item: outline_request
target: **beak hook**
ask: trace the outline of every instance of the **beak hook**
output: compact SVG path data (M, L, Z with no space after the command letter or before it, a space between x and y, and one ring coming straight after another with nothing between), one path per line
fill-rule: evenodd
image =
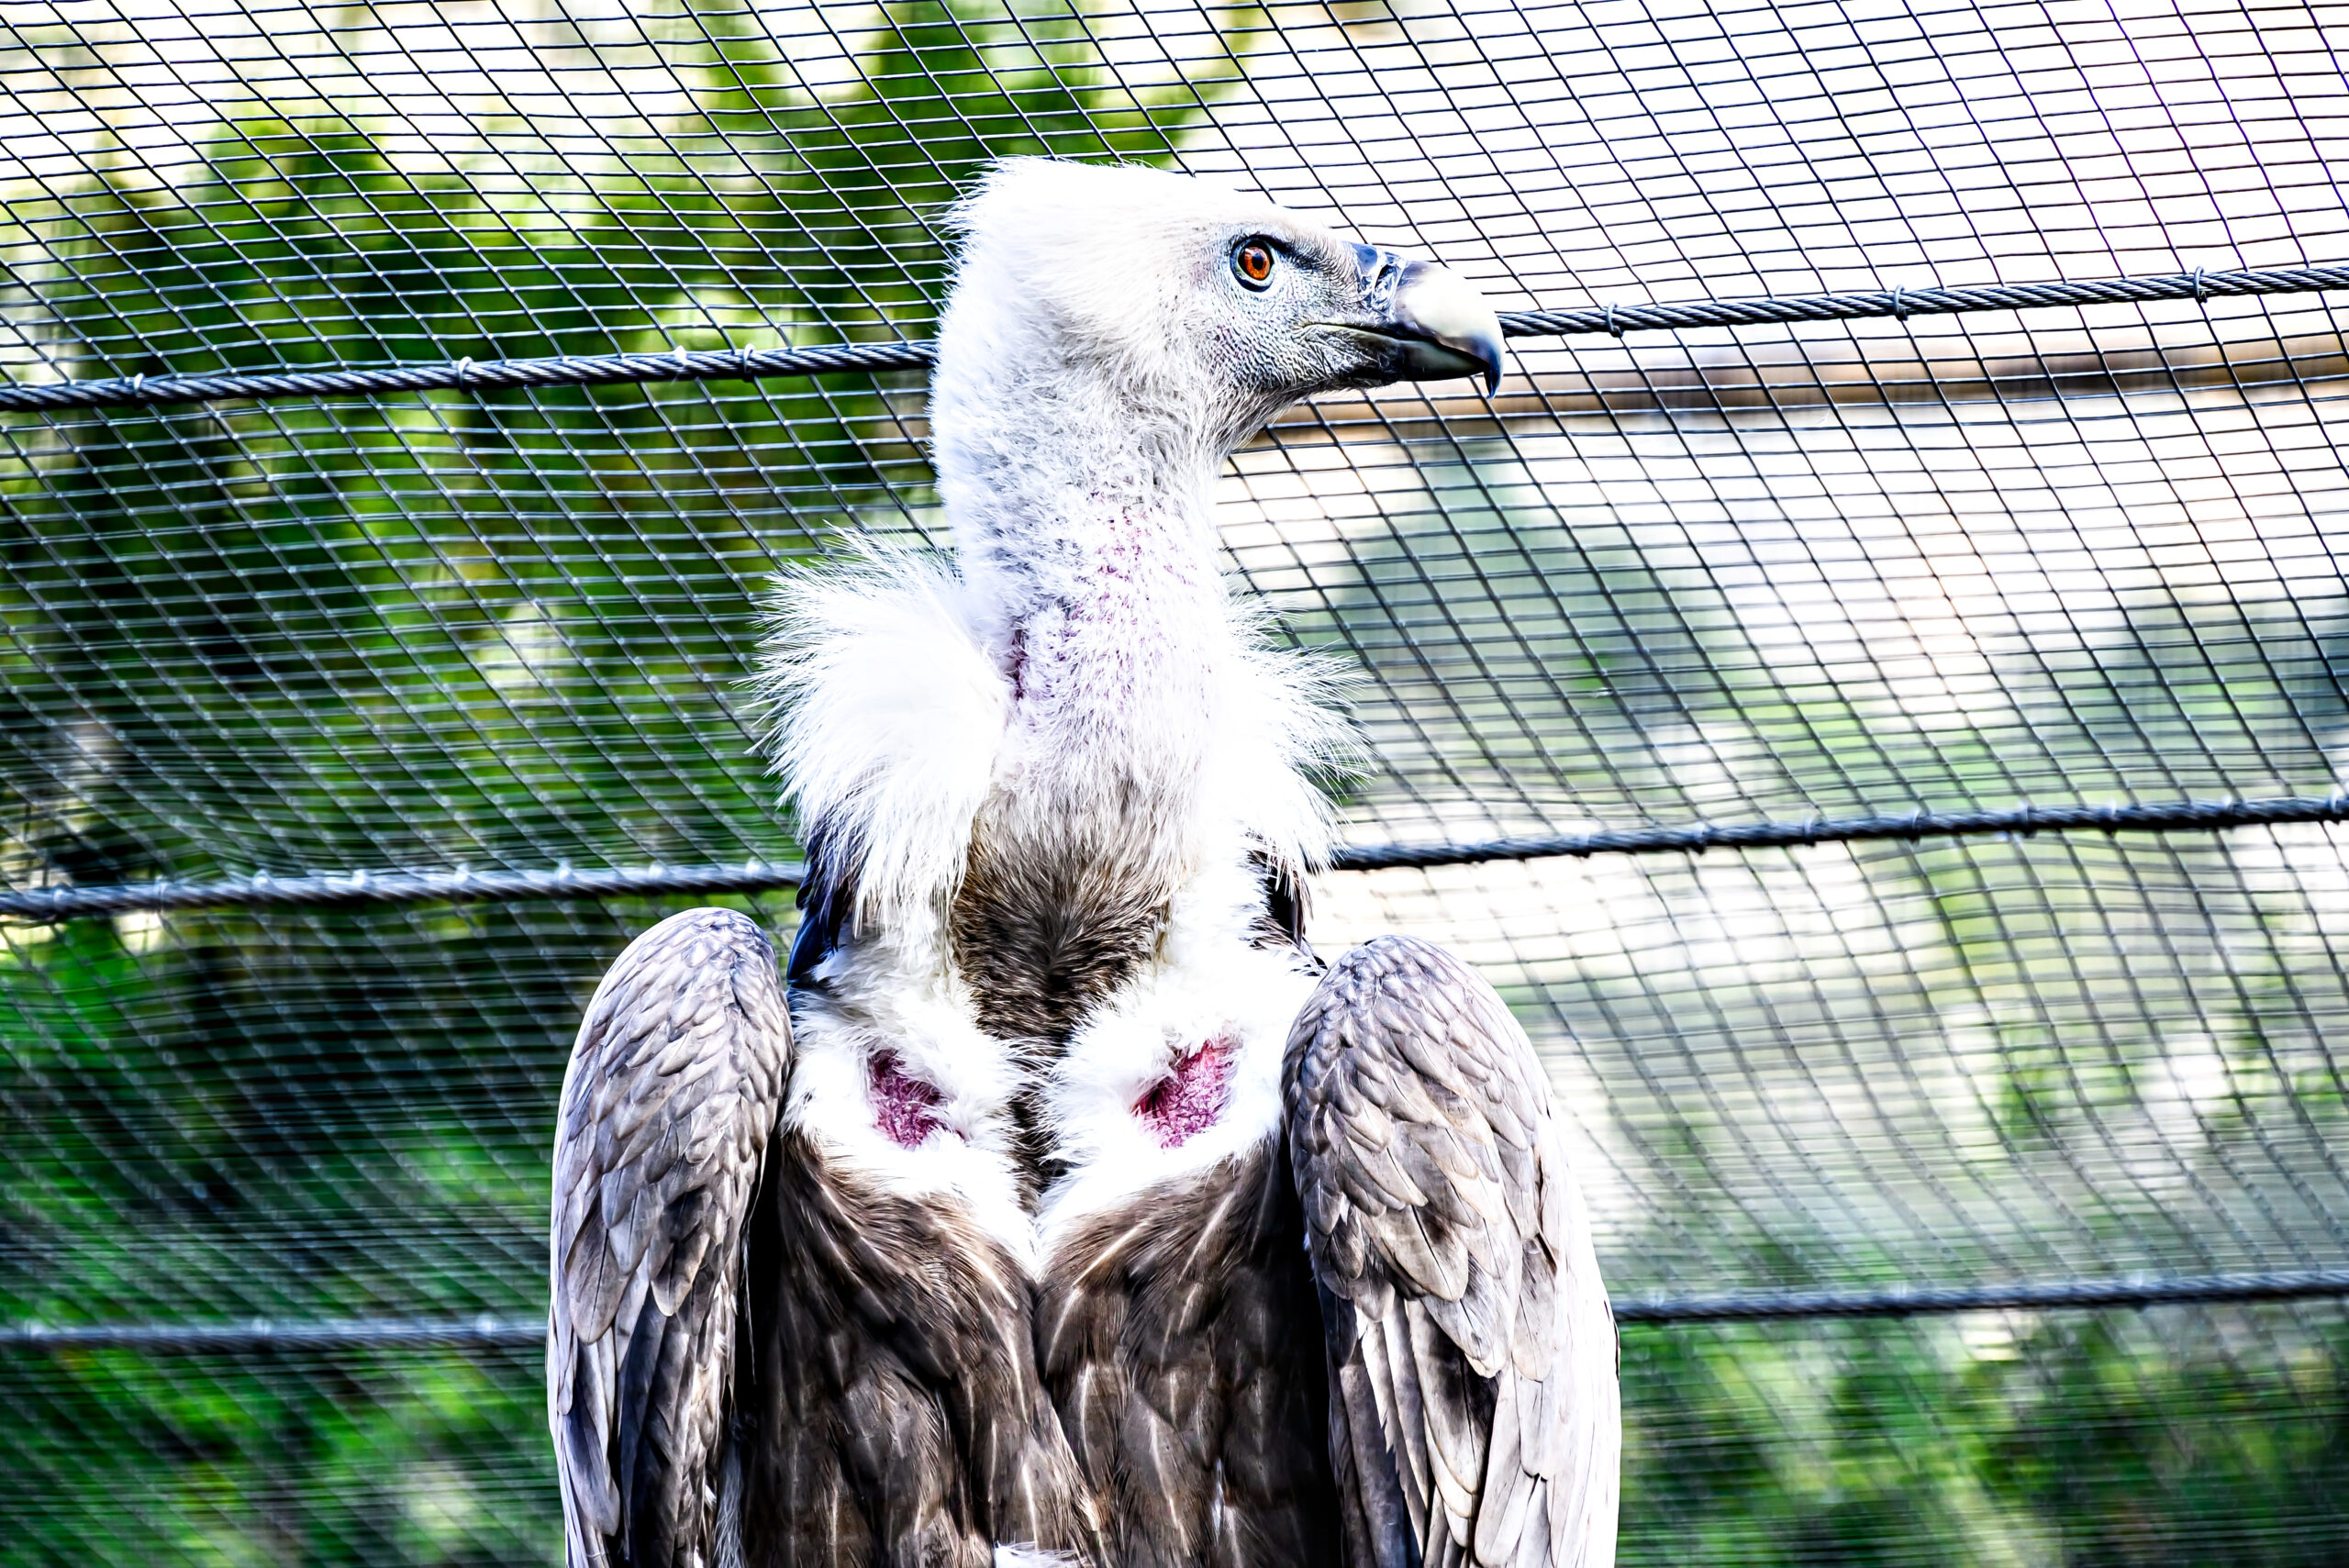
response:
M1434 380L1479 375L1488 395L1498 388L1504 364L1502 334L1497 317L1481 295L1456 274L1432 263L1358 246L1364 273L1365 306L1381 324L1382 330L1408 347L1403 379Z

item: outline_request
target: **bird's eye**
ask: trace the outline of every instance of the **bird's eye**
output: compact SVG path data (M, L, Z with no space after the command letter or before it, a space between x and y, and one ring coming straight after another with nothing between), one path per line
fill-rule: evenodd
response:
M1241 284L1252 289L1264 289L1271 281L1275 261L1273 246L1262 239L1251 239L1241 242L1232 252L1232 269Z

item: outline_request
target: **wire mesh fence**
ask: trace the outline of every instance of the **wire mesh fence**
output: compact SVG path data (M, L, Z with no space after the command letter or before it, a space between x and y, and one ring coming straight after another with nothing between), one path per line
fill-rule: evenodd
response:
M2341 24L2322 11L2211 7L937 4L278 5L79 0L0 9L0 1562L529 1562L559 1553L537 1361L549 1128L570 1031L597 973L634 930L714 891L787 929L794 839L753 757L745 675L767 574L864 530L932 538L919 364L943 282L942 207L989 155L1140 158L1225 177L1470 273L1528 331L1495 398L1406 389L1301 408L1234 460L1222 496L1230 567L1296 638L1344 660L1372 765L1343 803L1358 869L1319 880L1319 944L1402 928L1473 956L1534 1030L1578 1138L1626 1332L1626 1562L2321 1563L2349 1556L2349 1263L2340 921L2349 911L2343 293ZM2170 279L2024 308L1941 312L1935 291ZM1873 314L1679 308L1826 295L1874 295ZM2294 293L2232 290L2243 272L2300 274Z

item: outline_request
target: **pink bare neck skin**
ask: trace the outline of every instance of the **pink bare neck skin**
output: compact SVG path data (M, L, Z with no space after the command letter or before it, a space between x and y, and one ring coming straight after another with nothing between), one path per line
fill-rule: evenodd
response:
M885 1052L871 1059L870 1092L877 1126L883 1134L902 1149L917 1149L943 1125L935 1111L941 1098L935 1086L907 1074L896 1055Z
M1174 1149L1216 1124L1230 1098L1233 1047L1230 1040L1219 1040L1207 1042L1189 1056L1176 1062L1169 1075L1153 1085L1135 1105L1135 1114L1154 1133L1162 1148Z

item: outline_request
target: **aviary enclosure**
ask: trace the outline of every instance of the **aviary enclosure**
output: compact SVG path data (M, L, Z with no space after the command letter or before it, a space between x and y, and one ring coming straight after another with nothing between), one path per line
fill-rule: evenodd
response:
M1319 945L1397 928L1456 946L1499 983L1543 1049L1579 1139L1624 1331L1626 1563L2335 1563L2349 1556L2349 473L2343 473L2349 17L2309 6L886 3L7 0L0 19L0 1564L528 1563L560 1554L539 1360L551 1106L581 1002L629 933L713 897L788 929L794 841L754 756L745 674L771 571L863 532L926 534L922 353L944 274L943 207L986 157L1039 152L1215 172L1473 275L1512 318L1513 373L1490 401L1452 384L1309 406L1242 453L1226 480L1228 561L1295 638L1345 666L1369 761L1344 795L1350 860L1317 885Z

